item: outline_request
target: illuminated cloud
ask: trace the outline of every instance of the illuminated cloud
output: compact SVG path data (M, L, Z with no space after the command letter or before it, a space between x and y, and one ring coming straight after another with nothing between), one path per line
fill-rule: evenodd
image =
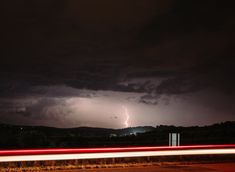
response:
M43 125L63 127L92 126L115 128L121 128L126 126L125 121L127 117L124 112L122 106L127 108L129 116L129 126L144 125L172 124L177 125L201 125L228 120L235 120L234 112L235 82L233 75L234 71L234 18L232 2L210 1L192 1L184 0L180 1L172 0L162 2L153 0L143 1L122 0L118 1L101 0L96 2L84 1L62 0L21 2L16 0L10 1L4 0L1 21L2 45L0 68L0 122L31 125Z

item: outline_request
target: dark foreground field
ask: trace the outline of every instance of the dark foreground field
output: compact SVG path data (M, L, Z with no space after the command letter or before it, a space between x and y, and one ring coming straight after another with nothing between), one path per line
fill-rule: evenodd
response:
M46 171L63 172L67 171L74 172L78 171L81 172L103 172L101 171L110 172L147 172L147 171L151 172L155 171L160 172L218 172L235 172L235 155L200 155L196 156L173 156L151 157L122 158L93 159L87 160L72 160L50 161L40 161L4 162L0 163L0 172L25 172Z
M226 163L206 164L200 164L180 165L168 165L158 166L138 167L130 167L122 168L98 169L94 169L80 170L82 169L76 170L63 170L53 171L56 172L102 172L100 171L109 172L234 172L235 170L235 162L233 163Z

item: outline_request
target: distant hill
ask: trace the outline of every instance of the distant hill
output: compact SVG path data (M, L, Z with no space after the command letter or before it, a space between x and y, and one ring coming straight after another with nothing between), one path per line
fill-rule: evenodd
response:
M54 147L97 147L120 146L137 146L160 145L168 145L168 133L173 132L177 132L181 134L181 145L198 144L222 144L235 143L235 120L230 122L225 122L208 126L198 127L199 126L185 127L181 127L161 125L155 127L147 126L134 127L121 129L91 128L93 127L64 128L58 128L38 126L21 126L4 124L0 124L0 149L25 148Z
M53 127L37 126L21 126L6 124L0 124L0 133L11 132L20 134L21 133L32 131L36 131L44 133L47 135L54 136L71 136L90 137L107 137L111 135L109 134L115 134L118 136L123 136L147 132L154 130L154 127L148 126L131 127L122 129L113 129L101 128L87 127L67 128L57 128Z

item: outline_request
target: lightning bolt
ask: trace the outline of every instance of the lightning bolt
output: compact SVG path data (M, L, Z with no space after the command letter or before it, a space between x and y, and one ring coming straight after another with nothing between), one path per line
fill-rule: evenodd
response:
M126 118L124 124L127 129L129 126L129 121L130 115L129 117L128 109L124 106L123 105L124 113Z

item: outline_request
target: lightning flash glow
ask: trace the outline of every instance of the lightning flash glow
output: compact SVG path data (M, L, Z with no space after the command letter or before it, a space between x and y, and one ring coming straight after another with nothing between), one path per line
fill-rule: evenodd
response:
M124 113L124 114L126 118L124 124L127 129L129 126L129 121L130 115L129 117L128 109L124 106L123 105Z

